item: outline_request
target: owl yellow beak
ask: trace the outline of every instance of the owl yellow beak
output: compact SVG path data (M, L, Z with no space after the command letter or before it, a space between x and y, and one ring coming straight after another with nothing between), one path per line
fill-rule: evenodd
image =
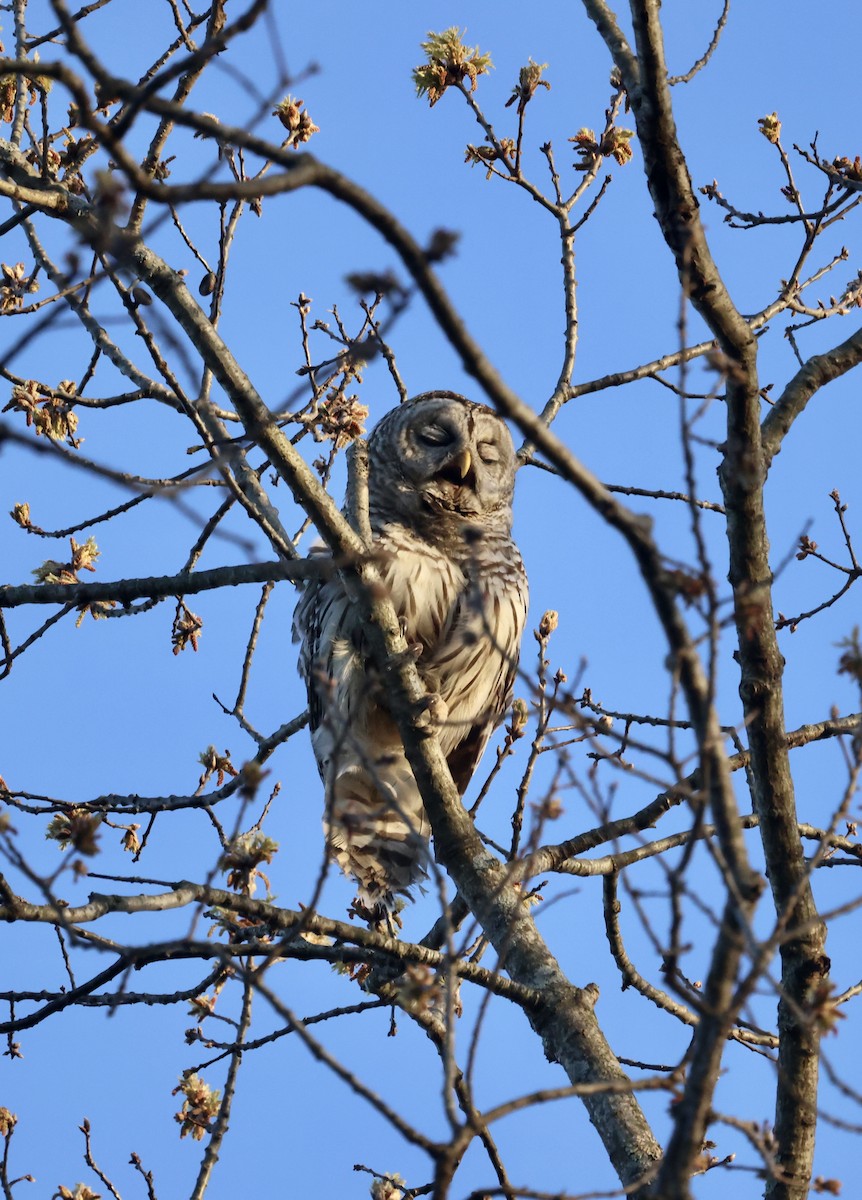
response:
M466 477L471 468L472 460L469 449L464 449L453 459L453 464L462 480Z

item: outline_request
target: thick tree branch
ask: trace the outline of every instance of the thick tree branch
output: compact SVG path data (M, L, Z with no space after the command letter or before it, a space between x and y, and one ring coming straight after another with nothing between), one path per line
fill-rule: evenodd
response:
M383 954L400 963L414 963L455 972L458 976L531 1010L542 1000L538 993L468 960L454 959L424 945L411 943L345 922L333 920L307 910L293 910L212 886L180 881L165 892L133 895L91 893L87 904L72 906L30 903L3 888L6 902L0 906L0 922L24 922L55 925L69 929L95 922L115 913L130 914L175 911L195 904L235 914L283 939L282 946L272 942L261 942L263 957L296 956L300 950L307 956L333 962L378 962ZM163 961L176 955L178 943L122 948L126 957L140 955L147 961ZM301 940L306 932L332 941L328 947ZM36 1023L28 1017L0 1026L0 1035L22 1026L20 1020ZM202 943L183 943L183 957L193 957ZM91 993L106 981L100 974L80 995ZM78 992L63 994L70 1004L78 1003ZM215 945L215 950L227 953L228 947ZM50 1012L39 1010L40 1020ZM243 952L231 947L231 954Z
M727 510L731 568L740 649L741 691L751 749L751 772L770 882L779 915L791 903L804 933L798 941L782 946L784 992L778 1017L783 1036L776 1127L782 1171L791 1184L770 1185L773 1194L789 1200L806 1194L813 1151L813 1110L817 1073L817 1031L794 1028L790 1008L800 1009L802 976L824 973L823 935L808 884L798 832L784 730L781 679L783 661L778 651L772 614L768 544L763 506L764 459L761 449L755 339L729 296L710 253L673 118L657 0L631 0L640 76L630 93L648 184L665 240L674 254L683 289L716 337L726 360L728 440L721 476ZM700 1150L709 1116L711 1091L717 1079L734 978L738 970L742 944L737 918L746 919L754 894L744 892L728 901L703 1000L713 1019L700 1022L694 1038L691 1072L682 1102L675 1108L676 1126L663 1163L658 1186L670 1196L687 1196L690 1170ZM616 42L608 43L625 78L628 67ZM800 1071L804 1077L799 1086L790 1082Z

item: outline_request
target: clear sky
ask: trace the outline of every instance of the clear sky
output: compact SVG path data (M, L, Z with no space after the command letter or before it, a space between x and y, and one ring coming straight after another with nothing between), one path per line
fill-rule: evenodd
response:
M514 130L514 109L503 106L527 58L546 64L551 92L540 91L528 110L525 163L536 183L547 186L541 143L552 141L565 186L574 186L572 134L601 124L610 93L608 53L577 3L321 1L273 5L274 28L262 24L226 56L267 97L277 86L279 52L318 127L309 149L374 193L420 241L440 226L461 232L457 255L439 273L469 327L513 389L538 409L552 392L560 370L564 316L555 222L522 192L463 163L465 145L482 134L459 94L446 94L433 110L415 98L411 77L426 32L456 24L495 61L476 96L501 134ZM251 743L211 698L232 704L258 591L250 588L189 600L205 622L199 653L170 654L171 604L135 619L60 625L17 661L0 694L0 771L10 787L78 802L106 793L153 796L194 791L207 744L247 759ZM182 1069L209 1056L182 1039L193 1020L180 1008L69 1011L21 1037L24 1061L0 1060L0 1103L19 1113L13 1170L36 1175L33 1197L85 1178L78 1122L91 1119L96 1158L127 1200L144 1192L127 1161L133 1149L153 1173L160 1200L189 1194L201 1147L179 1139L172 1090ZM758 118L777 110L786 147L817 145L825 158L862 152L853 70L862 23L855 0L820 6L766 0L736 5L710 67L673 93L680 135L696 187L713 182L741 210L786 213L779 157L758 130ZM543 471L525 469L518 478L515 525L531 581L531 630L547 608L561 613L551 663L582 682L609 710L666 713L665 648L628 550L576 496ZM425 1161L289 1038L246 1056L226 1142L208 1196L366 1196L369 1177L351 1172L357 1162L424 1182ZM221 333L271 407L297 402L302 356L295 300L303 292L321 321L335 305L350 328L357 323L356 298L343 279L349 271L399 269L392 252L348 210L313 191L264 200L262 216L242 219L233 252ZM674 266L660 239L637 149L576 241L580 321L576 383L634 367L679 347L679 292ZM837 588L824 564L791 557L803 531L836 560L844 551L828 492L837 487L862 539L858 379L852 376L820 392L775 461L767 492L774 567L789 561L776 586L776 606L789 615L811 608ZM678 401L670 390L647 380L631 388L587 394L564 409L556 429L602 481L648 489L683 490ZM687 1035L631 992L622 993L602 933L600 883L565 879L550 884L540 925L576 984L600 983L599 1016L618 1055L668 1063L680 1058ZM320 1040L408 1117L436 1137L445 1126L432 1047L404 1018L392 1040L386 1013L373 1012L320 1026ZM614 1187L614 1178L578 1100L507 1118L497 1130L512 1179L550 1191ZM303 733L273 757L267 782L283 785L265 828L281 845L270 872L276 899L290 908L310 898L322 854L320 783ZM859 708L849 679L836 675L837 642L861 621L856 591L819 618L786 633L788 728ZM145 475L166 476L188 467L194 434L178 415L148 403L79 414L84 455ZM155 501L92 531L101 549L98 580L179 570L213 499L196 492L183 510ZM34 522L49 530L71 525L127 499L126 491L6 445L0 451L0 514L28 500ZM733 231L704 199L704 220L722 273L743 313L759 311L775 297L799 254L799 228ZM493 1003L477 1061L477 1096L482 1105L565 1082L516 1012ZM305 707L290 637L293 589L280 584L268 608L245 708L250 722L267 734ZM114 71L136 79L171 35L170 7L118 0L81 26ZM437 387L476 393L419 301L394 326L390 340L410 394ZM205 814L189 811L157 821L137 871L155 879L206 878L219 848ZM53 930L17 925L0 933L1 989L55 987L63 970ZM362 999L356 986L325 967L284 964L269 979L299 1016ZM752 1122L772 1119L771 1065L735 1046L716 1103ZM12 359L11 370L52 383L82 375L92 350L68 322ZM797 752L800 817L826 824L845 779L837 747ZM707 46L721 5L665 0L670 71L684 73ZM806 276L847 246L851 257L807 295L829 304L859 270L860 222L857 213L818 242ZM231 125L249 122L259 106L226 67L215 64L191 101ZM23 583L45 557L61 558L65 542L39 543L2 518L0 542L3 582ZM669 503L632 499L634 509L650 513L668 557L694 562L686 512ZM272 557L259 534L237 515L226 538L211 540L199 565ZM780 325L761 337L762 380L777 395L798 366ZM817 1172L847 1177L854 1147L847 1132L823 1124ZM853 915L837 925L831 948L839 991L858 981ZM60 858L41 821L14 820L35 869L50 874ZM398 400L384 364L367 368L360 397L375 421ZM853 314L799 332L804 357L836 345L859 327ZM715 1172L697 1184L698 1198L759 1195L755 1174ZM204 272L165 221L150 234L172 266L188 269L192 291ZM182 210L189 231L211 261L217 255L218 213L203 205ZM171 965L128 980L129 990L190 987L204 971ZM501 779L487 829L504 839L522 757ZM617 775L613 814L632 812L659 790L651 782ZM565 794L559 838L595 824L583 796ZM629 911L630 952L646 975L658 981L658 958ZM735 723L739 713L728 640L719 680L721 718ZM858 1024L848 1019L826 1048L837 1062L859 1061ZM698 495L719 501L714 447L697 449ZM113 830L93 870L118 875L133 870ZM703 520L723 597L728 594L720 518ZM711 926L692 918L691 978L705 971ZM817 879L824 908L843 903L852 893L840 869ZM795 177L811 210L822 200L820 176L793 155ZM320 911L341 918L352 886L331 874ZM179 135L172 183L190 177L201 145ZM421 937L434 915L433 895L405 914L405 935ZM188 931L190 912L148 919L153 940ZM456 1195L492 1181L488 1167L473 1150ZM147 936L140 921L117 917L98 931L118 939ZM746 1143L724 1128L716 1153L755 1163ZM17 611L9 617L13 645L26 638L40 614ZM660 1138L667 1132L666 1096L643 1100ZM116 884L63 880L70 903ZM30 261L18 230L0 248L2 262ZM289 529L300 523L284 485L272 494ZM100 366L94 396L124 389L118 375ZM716 376L698 364L690 369L691 390L709 392ZM714 403L701 432L720 441L722 410ZM29 4L31 30L49 28L47 4ZM0 328L2 357L24 324L8 320ZM104 964L81 953L75 968L82 979ZM136 339L109 326L130 354L145 361ZM260 1001L256 1035L279 1026ZM774 995L757 1000L758 1019L772 1021ZM458 1036L466 1047L476 1014L469 1006ZM180 378L194 381L198 366L178 355ZM259 132L280 139L267 105ZM527 632L523 665L532 673L535 642ZM646 890L662 882L648 867L636 881ZM838 1112L843 1102L826 1087L823 1107ZM689 312L686 336L696 342L703 331ZM312 352L324 358L328 342L319 333ZM222 1065L206 1076L222 1087Z

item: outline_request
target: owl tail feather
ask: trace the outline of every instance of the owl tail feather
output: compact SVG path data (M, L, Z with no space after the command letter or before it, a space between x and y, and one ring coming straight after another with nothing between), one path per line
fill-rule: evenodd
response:
M392 769L397 764L385 762L378 765L373 776L363 767L353 765L341 771L334 780L327 832L334 857L343 872L357 881L359 889L354 908L358 915L381 931L393 933L401 923L398 915L411 888L427 875L423 863L428 851L428 824L412 774Z

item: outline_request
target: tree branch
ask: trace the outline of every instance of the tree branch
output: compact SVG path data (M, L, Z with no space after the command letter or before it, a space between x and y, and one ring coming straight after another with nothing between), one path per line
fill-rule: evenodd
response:
M774 457L780 451L783 440L797 418L805 409L812 396L822 387L845 374L862 362L862 328L839 345L823 354L812 356L790 381L763 421L761 430L764 464L764 468L768 471Z
M329 560L309 558L304 560L286 562L282 561L229 565L196 572L182 572L176 575L133 578L109 582L61 584L9 585L0 586L0 608L13 608L26 605L57 604L80 606L113 600L126 606L136 600L190 595L218 588L287 580L297 582L320 577L333 571Z
M761 820L761 835L777 913L791 903L804 934L782 946L783 989L778 1022L782 1032L776 1125L782 1176L794 1182L769 1186L770 1195L795 1200L806 1195L812 1160L818 1033L811 1025L804 1031L790 1018L791 1006L799 1012L801 978L826 972L822 932L805 872L785 740L781 681L783 660L778 650L772 613L768 544L763 506L764 458L761 450L755 338L729 297L709 251L673 118L657 0L631 0L640 70L638 86L630 92L648 183L665 240L675 257L682 287L715 336L728 361L726 397L728 427L725 457L720 472L727 512L730 566L739 639L740 683L750 744L754 807ZM682 1102L675 1108L676 1126L660 1172L659 1183L671 1197L688 1194L687 1180L704 1137L727 1022L731 1019L732 982L739 968L742 942L738 919L745 920L756 893L744 891L729 899L703 998L712 1019L701 1021L694 1036L692 1066Z

